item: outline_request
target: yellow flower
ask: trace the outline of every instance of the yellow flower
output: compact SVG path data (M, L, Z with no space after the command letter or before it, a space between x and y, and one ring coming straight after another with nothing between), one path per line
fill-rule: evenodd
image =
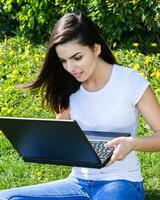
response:
M113 44L114 49L117 45L117 43L115 41Z
M145 72L141 71L140 74L145 77L147 78Z
M8 40L7 38L4 38L4 43L6 44Z
M160 53L157 53L157 57L160 57Z
M146 56L145 59L145 63L147 63L147 64L151 62L152 61L152 57L150 56Z
M133 43L133 45L134 47L138 47L139 45L139 43Z
M18 75L19 74L18 70L14 69L12 72L12 75Z
M150 76L152 77L155 76L156 72L154 72L156 71L152 72Z
M44 52L41 56L42 59L44 59L46 55L45 54Z
M114 55L117 60L118 58L118 52L114 52Z
M37 107L36 106L35 111L39 112L41 110L39 109L41 108Z
M38 172L35 174L39 177L42 177L43 176L42 172Z
M29 49L25 50L24 55L26 58L29 54L29 50L27 50Z
M24 78L23 77L19 77L18 80L19 82L23 82L24 80Z
M156 79L159 79L160 77L160 71L156 71Z
M2 107L1 110L1 112L6 112L7 110L7 108L6 107Z
M138 56L142 56L143 54L142 53L138 53Z
M27 47L28 50L31 46L31 44L29 44L25 47Z
M0 65L3 64L3 60L0 60Z
M12 108L11 108L7 110L7 114L10 114L12 112Z
M38 62L39 60L39 54L35 54L34 57L35 61Z
M157 47L157 43L151 43L150 46L155 47Z
M141 66L137 63L138 64L134 64L132 68L135 69L139 69L140 67Z
M137 0L133 0L129 2L132 3L134 5L138 3L138 0L136 1Z
M14 51L12 49L9 53L10 56L13 56L14 55Z

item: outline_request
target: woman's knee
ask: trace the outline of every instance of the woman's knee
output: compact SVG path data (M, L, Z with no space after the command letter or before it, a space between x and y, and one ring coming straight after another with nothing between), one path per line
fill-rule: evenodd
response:
M112 181L108 183L107 183L98 191L97 192L95 198L96 199L98 200L99 199L103 200L108 198L111 200L122 200L126 199L133 200L143 200L144 198L144 192L143 183L139 182L134 182L119 180L117 181Z

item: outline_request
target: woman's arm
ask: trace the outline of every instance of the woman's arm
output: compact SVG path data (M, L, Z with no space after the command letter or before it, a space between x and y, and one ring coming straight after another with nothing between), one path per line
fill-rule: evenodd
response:
M148 123L155 133L153 136L144 137L146 136L140 138L136 137L135 139L135 143L134 150L139 151L159 151L160 149L160 106L151 88L149 86L143 96L137 104L137 107L144 118Z
M116 138L111 141L107 143L107 146L115 146L115 149L110 162L109 161L108 166L116 160L120 160L124 158L130 151L142 151L151 152L160 151L160 106L151 88L149 87L148 87L145 92L144 94L136 105L143 117L153 130L155 134L153 136L133 137L122 137Z

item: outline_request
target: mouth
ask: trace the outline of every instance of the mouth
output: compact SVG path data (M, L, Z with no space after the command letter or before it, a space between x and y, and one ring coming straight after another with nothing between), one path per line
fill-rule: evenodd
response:
M77 79L79 79L83 73L83 72L79 73L71 74Z

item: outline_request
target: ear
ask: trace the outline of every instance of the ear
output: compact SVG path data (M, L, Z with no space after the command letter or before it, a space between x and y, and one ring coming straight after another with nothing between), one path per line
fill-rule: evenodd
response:
M101 50L101 45L97 43L95 43L94 46L94 51L98 57L99 54L100 56Z

